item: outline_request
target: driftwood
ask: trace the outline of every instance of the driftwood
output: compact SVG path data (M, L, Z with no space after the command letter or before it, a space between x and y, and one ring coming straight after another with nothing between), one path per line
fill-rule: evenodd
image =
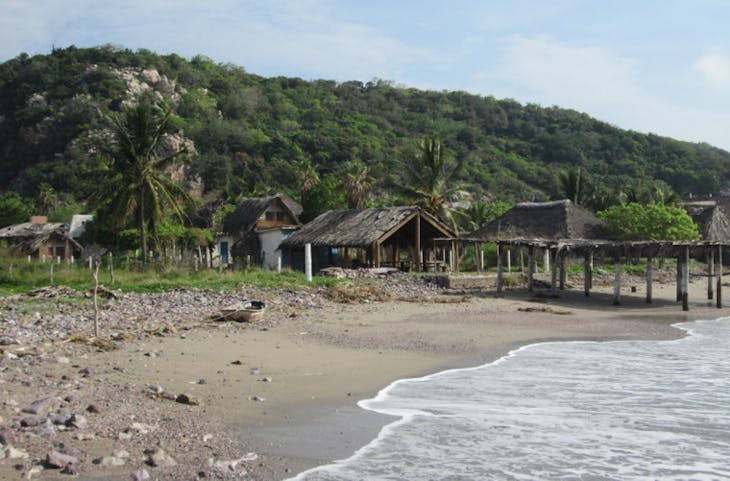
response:
M569 315L574 313L571 311L555 309L551 307L547 306L545 307L519 307L517 311L526 312L539 312L560 315Z

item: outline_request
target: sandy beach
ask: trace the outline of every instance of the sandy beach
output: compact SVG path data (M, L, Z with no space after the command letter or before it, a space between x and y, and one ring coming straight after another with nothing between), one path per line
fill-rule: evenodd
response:
M396 379L426 375L448 368L474 366L496 360L517 347L537 342L580 340L672 339L684 334L670 324L686 320L712 319L728 315L728 309L714 309L706 299L706 281L697 280L690 285L690 312L683 312L676 302L673 284L654 284L654 304L646 304L641 279L625 279L621 306L612 306L609 286L597 286L588 299L579 288L562 292L559 298L550 298L544 290L529 294L523 287L512 288L499 298L493 291L467 293L447 292L406 300L346 304L329 301L308 309L281 307L262 324L197 322L163 335L154 335L123 343L122 348L109 351L87 350L73 351L63 363L51 354L29 368L7 358L0 362L0 423L10 430L28 416L22 408L45 395L70 396L66 414L96 404L96 412L85 412L89 427L80 430L68 425L51 436L40 435L38 425L14 429L15 445L29 457L0 461L0 479L23 479L49 450L73 446L82 469L77 479L130 479L130 472L143 479L143 469L154 479L240 478L271 481L285 479L311 467L347 457L374 437L390 419L357 408L357 401L372 397ZM149 462L152 450L161 448L176 464ZM66 479L58 470L48 469L29 475L35 479ZM101 462L105 456L122 459L119 465ZM191 402L180 402L178 394L184 393Z

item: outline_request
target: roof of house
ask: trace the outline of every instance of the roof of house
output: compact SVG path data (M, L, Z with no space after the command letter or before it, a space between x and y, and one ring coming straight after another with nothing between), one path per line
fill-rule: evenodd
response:
M519 203L507 212L484 227L464 236L464 238L486 240L529 239L606 239L610 237L608 224L596 217L593 213L573 203L569 200L535 203L533 202Z
M223 224L223 231L230 234L242 234L251 231L262 214L273 204L279 204L291 217L295 221L295 225L301 225L298 219L298 216L292 208L298 206L297 210L301 213L301 206L290 198L281 193L266 197L243 199L232 213L228 215Z
M306 244L317 246L346 247L368 247L378 240L382 241L419 214L433 230L437 237L453 237L454 233L435 217L422 209L414 206L404 206L403 207L336 210L328 211L320 215L284 241L281 246L302 247Z
M710 200L708 201L684 202L679 205L685 209L690 216L698 226L703 240L714 241L730 241L730 222L724 212L723 208L715 201Z
M30 253L37 251L45 242L52 238L69 241L77 248L82 248L81 245L69 236L69 224L65 223L39 223L28 222L19 224L7 226L0 230L0 239L8 239L15 242L15 247L23 252Z

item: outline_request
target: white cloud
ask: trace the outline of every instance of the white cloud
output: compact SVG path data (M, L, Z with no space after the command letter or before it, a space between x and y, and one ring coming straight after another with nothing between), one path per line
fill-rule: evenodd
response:
M730 58L722 52L718 51L713 51L702 56L693 63L693 69L701 73L706 81L715 87L722 88L730 88Z

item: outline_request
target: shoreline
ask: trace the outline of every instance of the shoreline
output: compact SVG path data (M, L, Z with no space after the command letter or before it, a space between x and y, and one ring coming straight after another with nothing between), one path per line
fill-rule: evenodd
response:
M687 334L671 324L727 316L728 310L709 307L707 302L693 302L689 312L682 312L671 284L654 284L655 304L646 305L640 291L624 298L622 306L611 306L610 286L597 286L590 299L576 291L564 291L558 299L516 288L499 297L490 292L469 296L430 296L411 303L404 300L350 304L327 302L306 309L278 308L264 324L198 322L194 325L180 324L166 334L152 333L124 344L121 350L95 352L62 345L70 359L63 364L46 355L32 370L10 364L0 372L0 414L7 422L20 417L12 412L36 399L38 385L50 393L76 392L76 407L96 401L102 414L87 416L96 441L73 443L87 456L79 480L128 480L130 473L145 468L154 479L178 479L211 469L211 461L239 459L248 452L257 453L257 460L240 463L233 473L212 472L208 476L239 477L245 469L248 480L273 481L289 479L306 470L350 456L376 438L384 427L399 419L359 408L358 401L372 398L399 379L423 377L451 369L469 368L491 363L524 346L541 342L647 340L672 340ZM180 462L176 468L147 467L143 450L162 446ZM122 447L130 452L122 467L95 468L90 460L118 451ZM125 445L120 435L136 422L151 426L149 432L138 433ZM49 442L29 432L27 449L45 449ZM185 392L200 404L183 405L166 396ZM14 471L0 460L0 474L21 478L28 470ZM690 283L691 296L697 299L705 293L703 282ZM55 471L44 471L38 479L65 479ZM34 386L15 385L15 379L30 375ZM88 381L77 374L82 367L93 372ZM20 407L2 411L9 398Z
M400 377L392 380L367 396L352 403L312 406L294 406L287 424L265 424L250 431L244 431L248 436L247 441L261 452L276 455L282 466L286 466L285 477L271 479L296 480L305 473L316 468L349 458L378 438L387 427L401 421L402 417L383 414L360 407L358 402L376 397L394 383L406 379L428 377L448 370L476 368L496 362L527 346L543 343L558 342L611 342L636 340L657 341L678 339L691 334L673 324L725 317L725 309L717 309L706 303L694 303L692 312L677 311L678 307L674 302L659 301L659 306L644 306L633 299L623 306L614 306L597 313L598 300L583 300L593 307L583 307L579 313L589 315L607 326L608 332L598 335L561 334L553 332L551 336L516 340L508 343L485 345L479 354L463 357L450 357L422 373ZM510 295L510 301L520 303L530 302L531 295L526 292L512 291ZM555 299L551 304L573 308L584 303L580 299ZM338 439L333 442L318 442L328 434ZM608 326L612 321L622 324L620 331ZM661 290L666 298L671 286L662 286ZM624 332L626 321L631 322L631 333ZM695 290L699 292L700 286L694 285ZM305 445L302 439L310 439Z

